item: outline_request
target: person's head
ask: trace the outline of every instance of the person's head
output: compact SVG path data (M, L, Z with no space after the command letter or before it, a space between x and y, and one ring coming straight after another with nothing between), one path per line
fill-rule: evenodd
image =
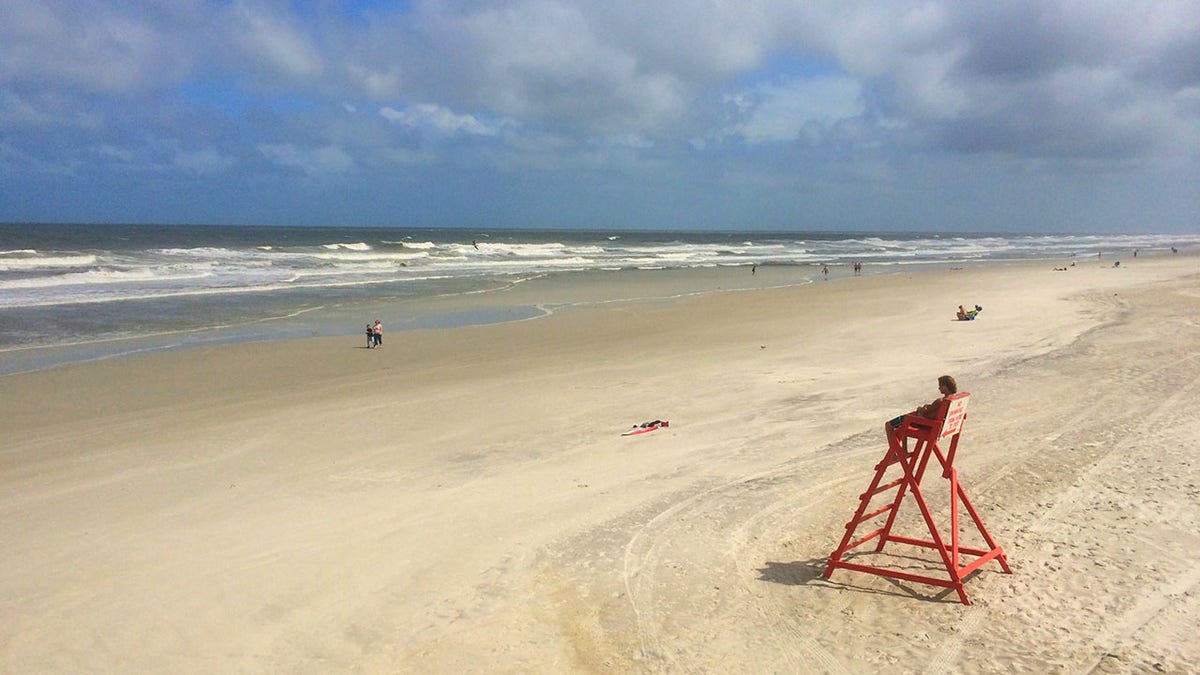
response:
M946 395L949 395L957 393L957 384L955 379L949 375L943 375L938 378L939 391Z

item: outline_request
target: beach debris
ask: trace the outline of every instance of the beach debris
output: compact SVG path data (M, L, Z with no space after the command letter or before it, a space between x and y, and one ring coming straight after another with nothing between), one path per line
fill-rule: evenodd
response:
M639 425L635 425L621 435L627 436L643 434L668 426L670 422L656 419L656 420L644 422Z

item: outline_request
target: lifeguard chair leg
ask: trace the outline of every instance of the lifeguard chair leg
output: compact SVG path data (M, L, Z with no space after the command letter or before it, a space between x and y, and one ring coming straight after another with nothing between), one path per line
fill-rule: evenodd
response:
M999 563L1004 573L1008 574L1012 573L1002 548L993 539L978 514L962 486L955 480L955 487L958 495L988 547L988 551L976 562L980 565L993 558Z
M852 544L851 540L859 524L873 517L878 514L864 515L872 497L887 488L880 488L879 484L891 462L892 453L890 449L884 459L876 465L876 471L866 491L860 495L860 504L851 519L845 524L845 532L838 546L831 555L824 576L828 580L837 564L848 550L868 540L883 530L877 531L859 541Z

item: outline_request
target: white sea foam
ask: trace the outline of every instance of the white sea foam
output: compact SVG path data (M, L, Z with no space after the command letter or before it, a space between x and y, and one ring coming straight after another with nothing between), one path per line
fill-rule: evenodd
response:
M84 267L96 264L98 258L94 255L87 254L83 255L47 256L16 258L0 258L0 272L7 271L68 268L75 267Z
M364 251L371 250L370 246L364 242L355 242L353 243L336 243L323 245L323 248L334 250L343 249L357 251Z
M47 278L24 278L0 280L0 290L66 287L87 285L91 286L111 284L128 284L152 281L179 281L211 277L211 271L200 269L179 269L171 271L165 271L161 269L138 269L136 270L92 270L84 272L63 274Z
M428 251L377 251L373 250L368 252L360 252L342 251L323 253L315 253L305 256L313 260L343 262L348 263L370 263L378 261L409 261L428 257Z

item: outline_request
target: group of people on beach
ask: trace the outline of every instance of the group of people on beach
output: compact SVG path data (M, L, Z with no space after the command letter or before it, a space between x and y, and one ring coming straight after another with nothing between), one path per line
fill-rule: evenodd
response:
M377 319L374 324L368 323L366 326L367 348L381 348L382 344L382 337L383 329L381 321Z
M853 274L857 276L861 275L862 269L862 262L854 262L852 265ZM828 279L829 270L828 265L823 265L821 270L824 280ZM756 274L757 268L757 264L752 264L751 267L752 276Z

